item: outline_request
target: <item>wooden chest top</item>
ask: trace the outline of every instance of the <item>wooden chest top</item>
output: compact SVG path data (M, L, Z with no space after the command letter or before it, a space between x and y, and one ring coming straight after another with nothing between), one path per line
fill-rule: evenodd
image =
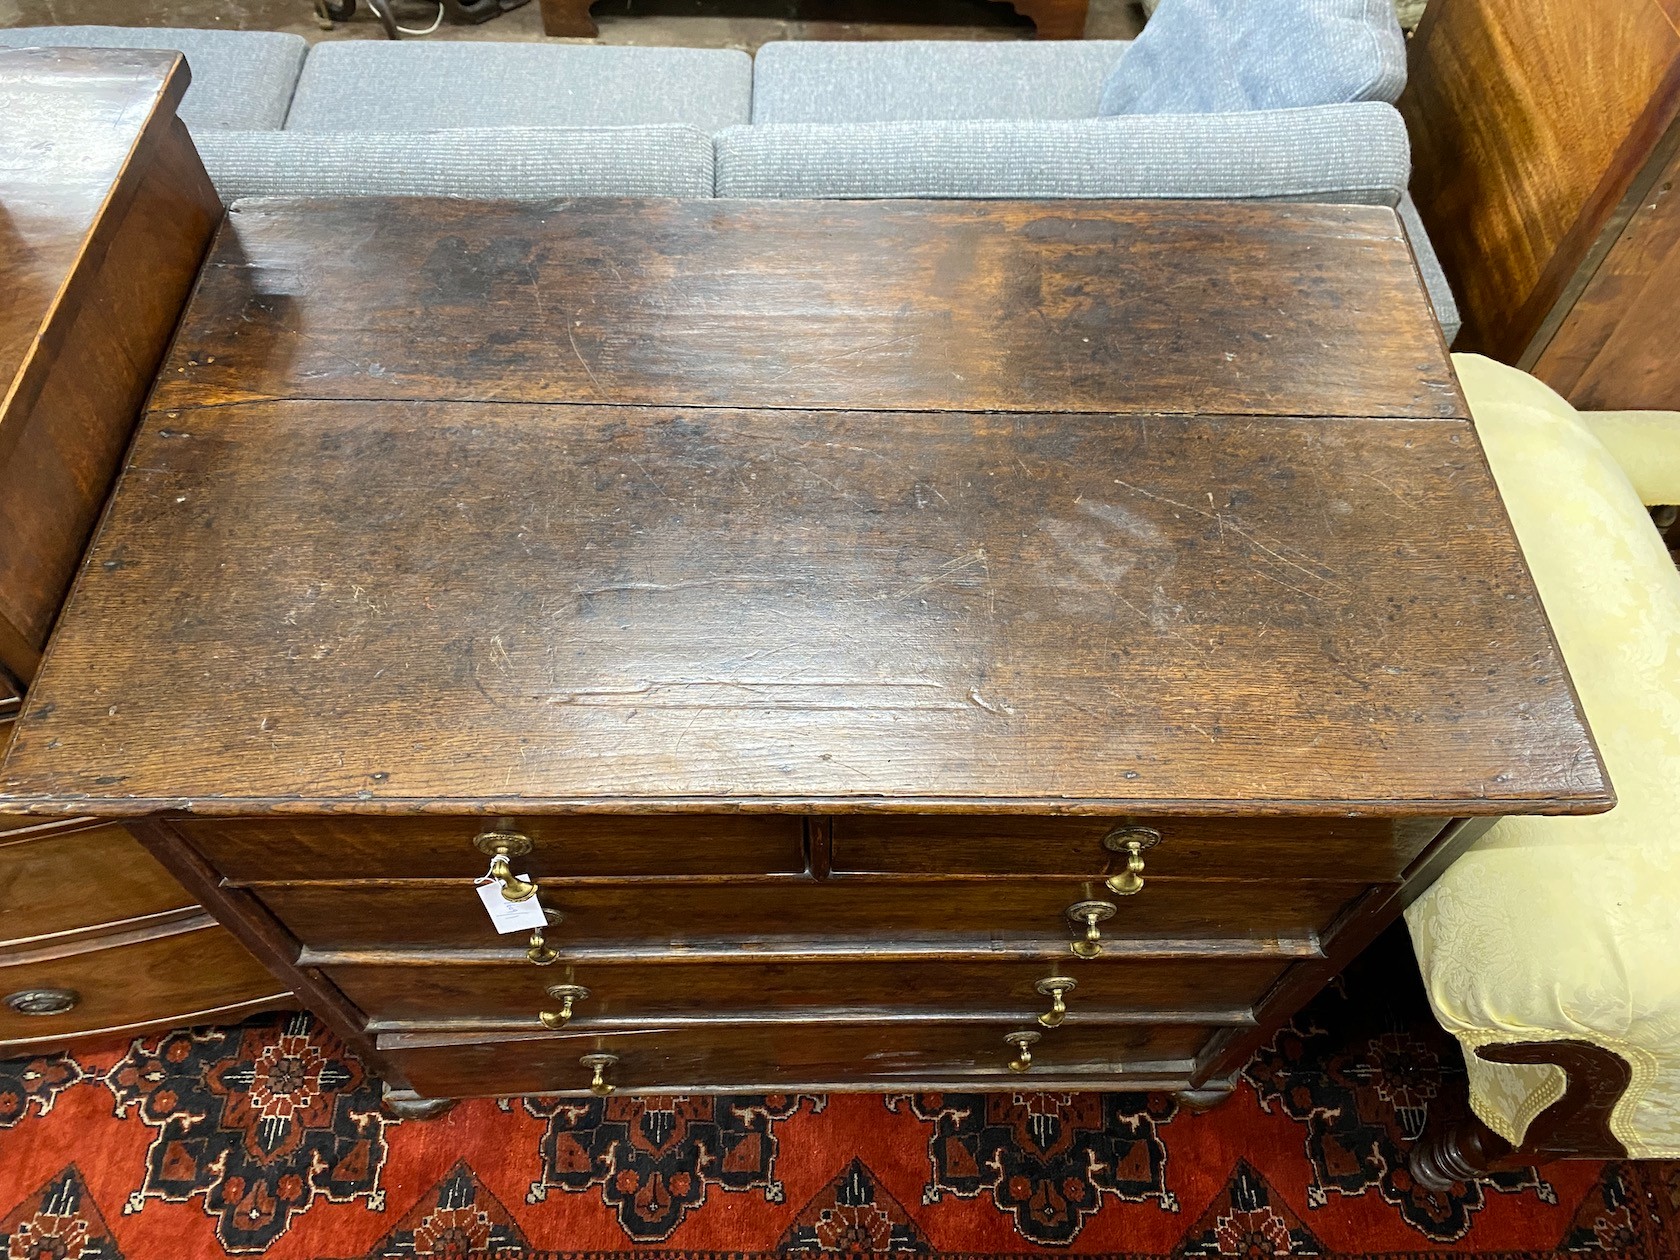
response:
M581 202L545 206L260 201L235 209L214 249L125 476L18 727L2 786L28 809L89 814L784 809L1459 815L1604 809L1611 796L1391 212L1363 207L1184 204Z

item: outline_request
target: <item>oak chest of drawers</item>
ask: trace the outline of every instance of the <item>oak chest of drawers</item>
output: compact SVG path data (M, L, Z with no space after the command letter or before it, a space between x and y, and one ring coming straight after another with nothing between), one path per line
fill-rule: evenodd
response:
M387 1075L397 1105L476 1094L626 1090L1152 1088L1213 1092L1493 816L1606 809L1613 800L1474 435L1394 215L1381 207L1165 204L578 202L550 206L253 201L231 211L3 772L12 807L122 818L219 918ZM498 933L485 906L529 917Z

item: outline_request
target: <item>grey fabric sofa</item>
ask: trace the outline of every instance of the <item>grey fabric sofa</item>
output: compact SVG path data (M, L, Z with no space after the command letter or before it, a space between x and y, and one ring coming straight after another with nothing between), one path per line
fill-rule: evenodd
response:
M266 194L451 196L533 198L599 195L778 198L999 197L1241 198L1360 202L1398 207L1449 341L1458 326L1456 306L1406 192L1410 151L1399 113L1380 100L1257 112L1096 116L1104 81L1128 45L1109 41L1002 42L772 43L752 58L737 51L487 42L334 42L306 51L302 38L271 33L94 27L0 29L0 44L169 47L185 53L194 76L181 112L224 199Z

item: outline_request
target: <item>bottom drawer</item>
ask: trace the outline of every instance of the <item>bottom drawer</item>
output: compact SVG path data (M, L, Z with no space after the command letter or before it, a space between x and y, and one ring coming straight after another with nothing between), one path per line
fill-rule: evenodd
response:
M222 927L213 924L138 942L43 960L0 966L0 1056L26 1044L53 1043L81 1035L196 1022L226 1014L240 1017L240 1010L286 998L286 988Z
M1027 1021L992 1025L924 1023L735 1025L609 1033L510 1034L492 1038L455 1033L397 1033L378 1038L394 1069L420 1095L432 1098L534 1094L589 1094L595 1069L588 1056L612 1056L600 1065L603 1085L626 1094L706 1093L767 1090L1093 1088L1180 1088L1187 1085L1195 1057L1215 1030L1191 1025L1087 1026L1040 1030ZM1026 1062L1010 1034L1032 1037Z

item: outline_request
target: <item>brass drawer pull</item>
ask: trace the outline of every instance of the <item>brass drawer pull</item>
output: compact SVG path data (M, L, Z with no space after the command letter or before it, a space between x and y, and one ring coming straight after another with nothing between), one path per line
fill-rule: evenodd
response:
M1030 1047L1041 1039L1042 1034L1035 1031L1022 1031L1006 1034L1005 1042L1015 1048L1016 1057L1007 1064L1010 1070L1017 1073L1024 1073L1030 1069L1033 1063L1033 1055Z
M540 928L532 931L526 953L527 960L537 966L546 966L555 962L559 956L557 952L545 943L545 929ZM550 926L560 923L563 917L559 911L544 907L544 915Z
M1039 1024L1046 1028L1055 1028L1063 1022L1067 1013L1065 994L1077 988L1077 983L1073 978L1056 976L1039 980L1035 986L1038 993L1052 998L1051 1010L1037 1017Z
M605 1053L592 1053L581 1057L579 1061L582 1066L591 1070L593 1074L589 1087L590 1092L598 1096L606 1096L615 1093L615 1087L605 1080L605 1072L619 1061L616 1055Z
M4 1005L15 1014L34 1017L61 1015L69 1012L79 1004L80 995L74 991L65 989L37 989L14 992L4 998Z
M1088 959L1098 957L1101 952L1099 924L1114 916L1118 909L1111 903L1095 900L1078 902L1064 912L1071 921L1085 924L1084 940L1072 942L1071 949L1076 956Z
M572 984L550 986L547 990L547 995L561 1002L561 1008L559 1012L543 1011L539 1012L539 1019L544 1026L550 1029L558 1029L566 1025L574 1014L574 1003L590 998L591 991L583 986Z
M1115 829L1102 838L1103 847L1113 853L1125 853L1127 858L1126 871L1106 879L1106 885L1112 893L1123 896L1136 894L1143 889L1145 864L1142 852L1161 842L1161 833L1153 828L1137 826L1129 826Z
M527 900L538 893L538 885L513 874L509 858L522 856L530 852L533 846L528 836L512 830L496 829L486 831L475 837L473 844L480 852L492 857L488 875L500 882L502 898L514 902Z

